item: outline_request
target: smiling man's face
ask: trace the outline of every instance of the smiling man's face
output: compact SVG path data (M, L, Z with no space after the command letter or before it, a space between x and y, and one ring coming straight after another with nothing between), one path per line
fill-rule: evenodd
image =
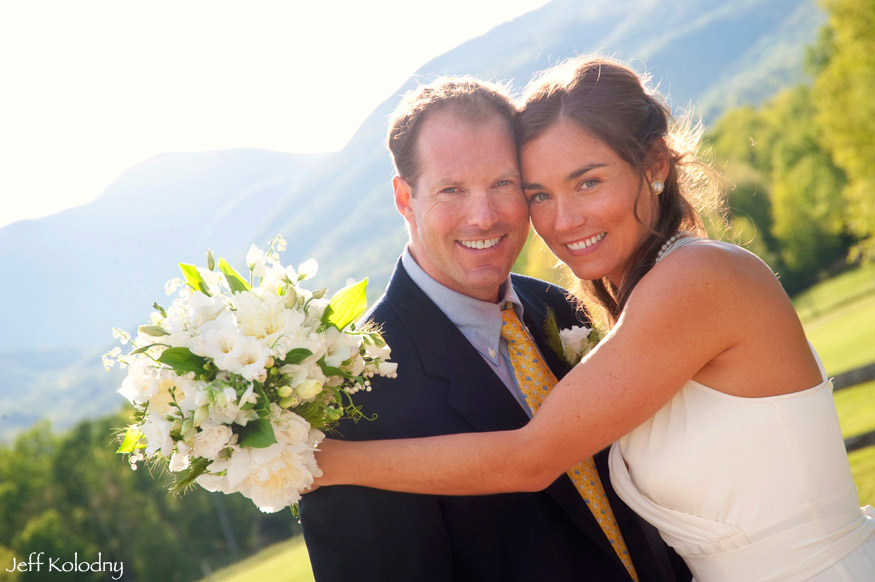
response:
M475 123L448 110L435 112L424 120L418 138L416 151L419 173L415 184L411 185L398 176L393 181L396 205L410 227L410 251L417 263L436 281L460 293L486 301L497 301L499 287L504 282L528 235L528 205L522 192L513 135L507 120L497 116Z

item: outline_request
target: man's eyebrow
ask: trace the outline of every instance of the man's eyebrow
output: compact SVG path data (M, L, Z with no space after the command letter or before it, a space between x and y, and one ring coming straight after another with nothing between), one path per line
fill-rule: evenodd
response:
M457 186L465 183L466 179L462 176L455 177L449 176L445 176L433 182L432 187L438 189L450 186ZM512 179L519 180L519 171L515 169L509 169L497 175L497 177L493 180L498 181Z
M565 178L566 183L572 181L578 178L592 170L598 168L610 165L606 163L594 163L583 166L572 172ZM538 183L530 182L523 183L523 190L531 190L544 189L544 186Z

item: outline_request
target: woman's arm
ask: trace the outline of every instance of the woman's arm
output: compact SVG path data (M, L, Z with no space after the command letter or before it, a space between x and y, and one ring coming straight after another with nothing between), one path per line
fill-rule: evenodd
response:
M485 433L470 433L426 438L362 442L326 441L316 459L326 474L317 485L352 484L407 492L452 495L486 494L513 491L535 491L545 488L568 468L589 457L649 418L707 363L734 345L744 321L736 298L739 281L720 259L721 250L689 253L664 261L640 281L616 326L600 344L556 386L532 420L520 430Z

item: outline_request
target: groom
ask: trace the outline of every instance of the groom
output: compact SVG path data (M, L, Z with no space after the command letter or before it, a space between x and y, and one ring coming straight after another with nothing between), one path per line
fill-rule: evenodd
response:
M580 324L563 291L542 281L508 274L529 232L527 203L521 191L512 124L516 106L500 88L468 78L443 78L407 94L390 120L389 145L398 174L393 178L395 205L407 223L409 240L386 290L369 315L382 329L398 368L397 380L374 379L373 391L356 395L356 404L375 420L341 423L338 438L362 440L428 436L460 432L509 430L525 425L531 415L500 336L503 307L509 304L527 327L546 361L558 377L568 370L546 344L544 321L549 308L555 312L561 329ZM301 511L304 534L317 582L374 581L625 581L633 580L569 477L563 476L542 492L479 496L438 496L403 494L358 487L325 487L303 497ZM612 493L604 453L596 456L596 465L640 581L690 580L690 575L675 556L671 556L654 529L642 522Z

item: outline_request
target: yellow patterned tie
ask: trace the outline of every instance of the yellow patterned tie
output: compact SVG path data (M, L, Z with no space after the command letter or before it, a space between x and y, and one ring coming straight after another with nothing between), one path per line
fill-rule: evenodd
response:
M502 323L501 334L509 343L508 349L510 358L518 384L532 413L536 412L558 380L542 359L531 337L525 329L512 308L502 310ZM638 577L612 510L610 506L592 457L568 470L567 474L575 485L632 578L638 582Z

